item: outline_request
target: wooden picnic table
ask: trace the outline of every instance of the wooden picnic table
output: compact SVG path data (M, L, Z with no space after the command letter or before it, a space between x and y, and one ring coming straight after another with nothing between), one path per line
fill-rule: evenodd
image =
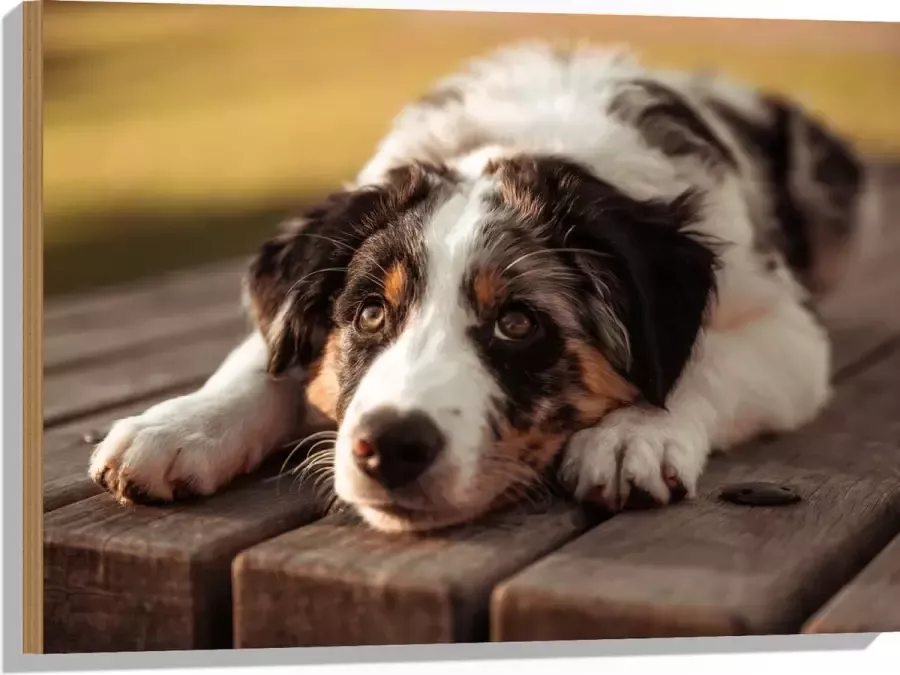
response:
M91 442L115 420L199 385L249 328L237 302L243 261L230 261L124 288L46 302L44 325L44 496L45 652L72 652L574 639L900 630L900 228L890 224L900 211L900 166L877 166L881 211L866 225L883 233L847 286L826 305L824 315L835 341L835 399L820 418L798 433L760 442L712 460L696 500L657 510L629 512L604 520L563 500L496 515L477 525L425 537L381 535L340 514L324 515L311 496L272 478L278 466L268 466L215 496L174 506L119 506L86 476ZM717 496L727 484L759 480L788 485L804 498L788 507L751 507L722 502Z

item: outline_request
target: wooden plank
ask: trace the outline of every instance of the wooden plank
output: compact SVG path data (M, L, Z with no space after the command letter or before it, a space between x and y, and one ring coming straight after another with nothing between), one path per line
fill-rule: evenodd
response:
M53 333L93 326L97 320L123 313L138 315L147 315L157 312L164 312L172 304L183 302L185 293L189 293L201 304L205 302L216 302L231 293L233 288L238 288L247 260L243 258L218 262L210 265L168 273L152 279L144 279L135 283L112 287L73 296L66 295L47 299L44 308L44 333Z
M258 545L241 554L234 563L235 615L235 646L241 648L393 644L416 644L479 641L487 638L487 609L490 590L496 582L585 530L590 525L586 515L569 505L556 504L525 516L522 511L496 515L488 521L451 532L424 537L386 536L337 515Z
M241 306L241 278L245 266L242 261L229 261L217 265L171 275L138 284L56 302L44 318L44 373L50 373L65 368L73 368L92 360L109 358L118 353L135 350L148 343L159 347L163 341L200 332L207 332L234 323L243 317Z
M45 651L55 653L230 648L232 635L230 565L235 555L244 548L310 521L318 515L318 508L311 499L271 480L244 477L227 490L212 497L171 507L119 506L105 493L58 509L45 515L44 546L44 618ZM278 466L270 462L268 475Z
M501 584L492 597L492 639L510 641L787 633L798 631L804 619L864 565L900 528L900 420L895 413L900 407L900 350L849 379L839 388L833 405L804 431L715 459L701 481L699 499L660 510L627 513L617 516ZM719 490L732 483L756 480L789 484L803 496L803 501L790 507L748 508L718 501Z
M46 430L43 437L44 464L43 469L43 510L46 512L101 493L102 489L93 482L88 475L88 466L94 443L84 439L89 436L102 437L112 423L121 418L140 413L148 407L164 399L190 391L194 387L187 387L169 393L113 409Z
M900 631L900 536L897 536L865 569L826 604L803 628L803 633L851 633Z
M223 303L197 307L187 300L171 306L168 312L160 312L142 317L112 315L86 328L75 331L60 331L44 336L44 354L43 371L45 375L86 367L93 363L115 359L143 351L157 351L191 339L247 324L247 319L240 305L238 293L233 293Z
M44 424L48 427L115 406L124 404L172 391L179 388L204 381L248 332L249 327L242 322L223 329L212 336L155 352L123 356L117 360L95 364L88 368L48 375L44 382Z

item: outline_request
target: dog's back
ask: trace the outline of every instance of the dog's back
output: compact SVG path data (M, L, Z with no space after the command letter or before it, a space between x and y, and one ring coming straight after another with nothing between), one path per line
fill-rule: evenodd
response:
M843 275L857 244L864 179L863 167L851 147L795 103L711 75L647 69L625 50L584 47L563 50L542 42L509 46L471 62L465 69L442 80L428 94L403 110L369 164L360 172L358 183L375 182L390 167L413 160L446 164L477 151L498 146L516 152L556 153L585 160L588 165L619 174L616 184L633 187L635 192L668 196L688 185L705 184L725 170L737 178L753 230L753 246L764 258L781 258L814 296L833 289ZM729 241L728 231L712 233Z

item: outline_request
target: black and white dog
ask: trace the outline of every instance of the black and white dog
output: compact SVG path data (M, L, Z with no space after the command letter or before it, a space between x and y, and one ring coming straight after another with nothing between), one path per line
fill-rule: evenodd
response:
M694 493L708 456L762 433L794 430L814 418L829 399L830 342L811 305L841 279L858 238L865 173L851 149L806 112L785 101L708 76L645 69L627 53L584 47L564 51L542 43L508 47L474 62L404 110L354 184L296 220L261 248L247 273L245 299L257 327L201 389L118 422L92 455L91 477L123 501L173 500L184 494L212 494L300 433L316 410L335 422L332 448L335 494L380 531L428 530L473 519L510 500L554 466L577 498L623 509L631 494L649 495L660 505Z

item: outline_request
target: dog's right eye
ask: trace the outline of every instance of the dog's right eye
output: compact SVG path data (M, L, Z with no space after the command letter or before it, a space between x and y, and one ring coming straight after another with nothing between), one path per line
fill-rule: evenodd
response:
M514 305L507 308L500 316L494 325L494 337L508 343L526 343L540 335L540 324L532 312L524 306Z
M357 316L356 323L357 328L362 332L369 334L374 334L381 330L385 321L385 308L380 300L370 299L363 303Z

